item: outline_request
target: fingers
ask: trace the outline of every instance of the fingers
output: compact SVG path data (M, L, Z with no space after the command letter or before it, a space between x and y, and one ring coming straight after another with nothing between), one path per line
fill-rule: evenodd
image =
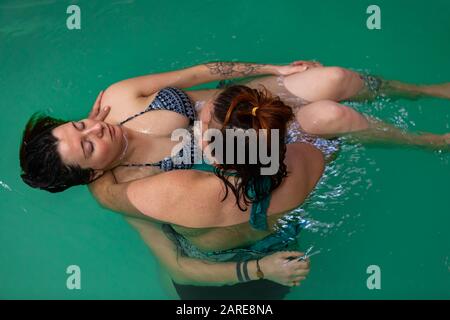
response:
M110 111L110 107L108 106L107 106L103 108L98 114L95 118L95 120L102 121L107 117Z
M295 277L294 277L288 281L287 280L286 285L291 287L300 286L302 281L303 281L307 278L304 276L297 276Z
M296 251L284 251L279 253L279 257L283 259L289 259L289 258L293 259L298 258L304 255L304 253Z
M292 287L296 287L301 285L301 281L293 281L288 284L286 285Z
M311 269L299 269L295 270L291 275L291 278L295 278L301 276L301 277L305 277L309 274L310 270Z
M295 61L290 64L294 66L300 65L304 63L304 61Z
M293 66L304 66L303 72L309 68L318 67L323 67L323 65L321 63L314 60L312 61L295 61L290 64Z
M310 268L310 261L308 257L306 260L301 260L296 262L298 262L298 267L304 269Z
M319 62L314 60L310 61L309 61L297 60L299 61L295 61L290 64L293 65L300 65L307 64L316 65L321 65L319 66L323 65Z
M309 259L305 260L298 260L297 258L292 260L287 260L286 263L287 264L294 269L308 269L310 268L310 264Z
M94 106L97 106L98 104L98 108L99 108L102 97L102 96L104 92L102 89L99 93L99 95L98 95L94 104Z
M97 117L98 113L99 115L101 102L102 96L104 91L102 90L97 97L94 103L90 113L89 114L89 118L91 119Z

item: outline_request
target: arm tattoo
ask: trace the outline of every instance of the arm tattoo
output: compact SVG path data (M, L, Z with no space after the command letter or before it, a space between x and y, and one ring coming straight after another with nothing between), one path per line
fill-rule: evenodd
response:
M212 75L219 75L225 77L242 77L260 74L262 69L265 65L260 64L246 63L222 62L214 62L205 64L208 69Z

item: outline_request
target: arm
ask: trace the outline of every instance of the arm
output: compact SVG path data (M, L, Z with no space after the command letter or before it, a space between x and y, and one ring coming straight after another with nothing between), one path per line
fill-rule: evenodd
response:
M167 236L162 229L160 224L153 223L133 218L127 218L127 220L139 233L141 237L170 275L175 282L180 284L199 285L218 286L235 284L239 282L236 273L236 262L226 262L216 263L203 260L186 257L178 254L176 245ZM260 266L264 273L266 278L281 284L291 286L293 281L303 281L309 272L309 263L294 261L288 263L284 263L288 257L300 257L303 253L295 252L283 252L273 254L260 260ZM256 273L256 260L253 260L248 263L248 273L251 281L258 279Z
M102 206L114 211L119 212L131 217L135 217L157 222L175 224L187 227L194 227L216 225L220 215L205 214L204 210L199 209L198 203L191 199L202 197L209 197L214 198L210 195L215 192L216 189L197 192L194 196L191 191L191 198L186 199L185 195L191 190L204 190L204 179L196 179L199 173L194 170L174 170L123 183L117 183L114 176L111 172L107 172L100 178L90 183L89 187L95 198ZM186 210L192 211L189 215L183 214Z
M198 186L197 180L194 177L196 173L194 170L174 170L127 182L121 183L117 183L114 175L109 171L105 173L99 178L89 184L90 190L101 206L126 215L126 216L164 223L170 223L185 226L192 226L193 221L201 222L201 224L214 225L217 221L217 215L206 215L198 210L194 210L188 203L193 203L186 200L184 196L188 190L195 189L201 190ZM192 210L191 215L180 214L186 210ZM202 192L203 197L206 192Z
M91 191L98 201L104 206L113 210L126 213L126 219L140 234L145 243L155 254L160 262L165 266L175 282L182 284L195 284L221 285L238 283L236 272L236 263L232 262L216 263L186 257L178 255L176 246L165 234L158 223L148 221L151 217L144 215L130 203L126 195L127 188L133 182L117 184L112 173L109 172L89 185ZM285 263L289 257L299 257L303 253L295 252L278 252L259 260L266 279L288 286L292 286L294 281L299 282L305 279L309 271L309 262L300 262L295 260ZM256 280L256 261L249 261L248 266L250 280ZM154 177L164 175L160 174ZM140 180L148 180L148 178Z
M139 218L148 218L136 209L130 202L126 193L128 186L133 181L122 183L117 183L116 179L111 171L108 171L99 178L89 184L89 188L94 197L101 206L114 211L119 212L127 216Z
M261 75L286 75L304 71L308 68L317 64L302 61L298 61L289 65L281 66L266 64L231 62L214 62L202 64L179 70L142 76L137 77L124 80L116 83L111 86L124 92L130 93L137 97L148 96L167 86L172 86L180 88L188 88L205 83L233 78L254 76Z

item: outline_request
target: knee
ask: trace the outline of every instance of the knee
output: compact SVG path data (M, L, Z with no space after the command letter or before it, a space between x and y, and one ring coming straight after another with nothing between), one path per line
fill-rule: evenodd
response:
M350 78L351 76L351 71L340 67L327 67L329 68L325 68L326 75L326 79L332 82L333 83L340 83L344 82Z
M329 128L336 127L336 125L346 121L347 116L347 112L346 108L333 101L323 101L319 111L320 111L317 116L317 120L318 124L320 124L322 128Z
M346 108L332 101L324 100L304 107L304 110L300 109L297 115L297 119L301 127L306 133L318 135L325 135L332 134L341 129L348 120L348 112Z

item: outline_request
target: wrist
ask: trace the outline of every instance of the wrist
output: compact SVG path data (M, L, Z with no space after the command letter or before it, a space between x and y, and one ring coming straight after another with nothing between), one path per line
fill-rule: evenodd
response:
M247 261L240 261L236 263L236 276L238 283L242 283L251 281L256 280L258 279L257 272L257 267L256 260L251 260Z
M269 65L263 65L263 68L262 66L261 71L265 74L278 75L280 74L278 68L280 67L276 65L272 65L268 64Z
M256 260L251 260L248 265L249 271L249 275L251 280L258 280L257 273L257 269Z
M262 259L260 259L256 260L256 266L257 270L256 275L257 275L257 279L262 279L267 278L267 273L263 271L263 270L267 271L265 267L265 261L263 257Z

